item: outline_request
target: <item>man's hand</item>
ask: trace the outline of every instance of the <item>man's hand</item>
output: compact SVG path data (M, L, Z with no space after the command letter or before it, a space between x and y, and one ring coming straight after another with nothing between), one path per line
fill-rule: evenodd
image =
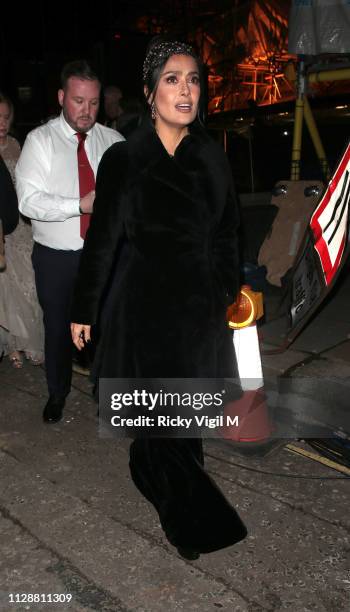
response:
M80 199L80 205L79 203L80 208L83 213L92 213L95 196L95 191L93 190Z
M91 340L90 334L91 330L91 326L77 323L71 323L71 333L73 342L79 351L84 347L84 344L90 342Z

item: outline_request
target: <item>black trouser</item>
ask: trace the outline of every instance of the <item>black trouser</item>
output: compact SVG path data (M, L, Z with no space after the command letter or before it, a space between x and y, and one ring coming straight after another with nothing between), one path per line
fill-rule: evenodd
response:
M35 242L32 258L35 276L38 299L44 313L45 345L45 359L46 375L49 394L63 398L70 392L72 372L72 356L73 346L70 329L72 295L80 259L81 251L68 251L52 249Z

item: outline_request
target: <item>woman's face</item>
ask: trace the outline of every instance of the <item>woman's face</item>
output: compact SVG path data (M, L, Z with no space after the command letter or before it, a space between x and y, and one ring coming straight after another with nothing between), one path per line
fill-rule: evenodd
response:
M5 138L10 128L11 122L11 112L9 107L7 103L5 102L1 102L0 105L0 138Z
M154 101L156 112L155 124L157 129L163 127L182 128L190 124L196 118L200 94L200 83L198 67L194 58L188 55L173 55L168 60L162 70Z

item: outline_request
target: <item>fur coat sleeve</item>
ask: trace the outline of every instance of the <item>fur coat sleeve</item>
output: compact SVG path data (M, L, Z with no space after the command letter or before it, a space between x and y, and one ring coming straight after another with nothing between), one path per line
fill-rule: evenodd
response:
M111 146L104 154L99 165L96 180L96 194L93 213L85 241L73 297L72 315L72 321L79 323L90 324L96 323L101 296L109 278L124 232L122 208L122 200L123 186L127 172L127 154L125 142L118 142Z
M213 250L215 262L215 266L221 285L226 296L227 305L232 304L236 298L240 285L238 272L239 266L239 259L237 234L239 223L239 211L236 192L232 177L231 170L226 156L222 153L222 166L225 171L225 179L227 182L227 187L226 204L218 221L214 236Z

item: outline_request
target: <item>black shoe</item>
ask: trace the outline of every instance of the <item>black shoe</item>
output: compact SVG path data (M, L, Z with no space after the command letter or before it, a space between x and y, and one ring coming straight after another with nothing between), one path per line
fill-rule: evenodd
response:
M195 560L199 558L200 557L200 553L191 549L187 549L179 547L177 547L177 550L180 556L188 560Z
M43 414L43 418L44 422L51 423L59 422L62 418L63 413L63 409L65 405L65 398L61 398L53 395L49 397L49 398L44 409Z

